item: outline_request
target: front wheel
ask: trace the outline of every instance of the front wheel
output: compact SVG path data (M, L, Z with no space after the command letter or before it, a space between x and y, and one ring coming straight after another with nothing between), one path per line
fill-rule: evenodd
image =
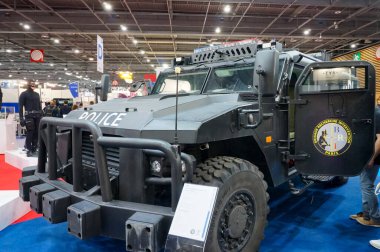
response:
M264 236L264 231L267 221L267 215L269 211L268 203L269 197L267 191L267 185L263 178L264 176L255 165L245 160L232 157L221 156L209 159L197 166L193 179L193 183L204 185L215 186L219 188L217 199L207 238L205 251L242 251L251 252L258 251L261 241Z

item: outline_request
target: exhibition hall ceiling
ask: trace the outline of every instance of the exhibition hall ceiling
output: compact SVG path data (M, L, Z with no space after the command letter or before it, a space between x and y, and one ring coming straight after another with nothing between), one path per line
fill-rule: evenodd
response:
M0 0L0 45L1 52L0 78L17 77L38 79L42 81L54 80L64 83L74 80L79 76L86 76L90 79L99 79L100 74L96 72L96 39L98 34L104 39L105 59L105 72L112 72L123 70L133 71L138 78L144 73L151 73L157 67L167 64L175 57L190 55L194 48L244 39L257 38L267 42L274 39L286 44L286 48L296 48L308 53L324 50L337 55L380 42L380 0L235 0L226 1L204 0L191 1L179 0L109 0L105 1L95 0ZM45 49L45 63L30 63L29 49Z

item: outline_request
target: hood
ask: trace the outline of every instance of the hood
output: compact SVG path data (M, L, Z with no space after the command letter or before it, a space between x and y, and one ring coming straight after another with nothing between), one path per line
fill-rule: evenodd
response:
M175 121L176 97L173 95L154 95L150 96L136 97L128 99L116 99L91 106L86 109L73 111L66 117L92 121L99 125L102 129L103 133L108 134L124 136L154 138L163 139L167 140L172 138L175 126ZM241 100L239 94L218 94L216 95L180 95L178 98L178 126L179 134L192 134L191 139L193 139L201 125L232 110L252 103Z

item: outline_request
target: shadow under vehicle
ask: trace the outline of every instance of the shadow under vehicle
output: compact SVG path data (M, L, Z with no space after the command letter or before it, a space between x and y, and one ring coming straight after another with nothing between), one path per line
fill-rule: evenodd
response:
M67 221L69 232L82 239L97 235L101 235L126 240L126 249L133 251L159 251L164 249L168 232L184 183L218 186L219 191L204 251L255 251L259 249L269 212L267 186L275 187L287 182L293 194L299 194L316 181L342 183L344 177L358 175L371 157L374 140L374 112L375 72L373 66L365 61L325 62L297 51L283 51L280 43L258 44L247 40L226 45L196 50L192 56L173 62L182 72L178 74L171 68L161 73L150 95L128 99L117 99L93 105L89 109L72 111L65 119L43 118L40 125L39 153L38 166L26 169L20 182L20 195L25 200L30 201L32 208L53 223ZM101 98L105 100L109 84L104 77Z

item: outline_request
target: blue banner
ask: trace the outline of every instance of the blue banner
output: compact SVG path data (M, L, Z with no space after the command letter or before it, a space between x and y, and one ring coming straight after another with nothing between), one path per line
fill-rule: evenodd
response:
M73 97L74 98L78 97L79 89L79 83L77 82L73 82L75 83L70 83L69 86L70 91Z

